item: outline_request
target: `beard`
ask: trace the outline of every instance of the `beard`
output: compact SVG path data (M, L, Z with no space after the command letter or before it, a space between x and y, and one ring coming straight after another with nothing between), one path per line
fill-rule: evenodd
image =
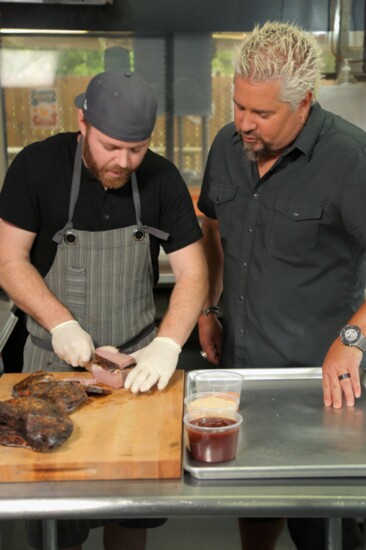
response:
M88 131L87 129L83 144L83 158L86 165L94 177L107 189L115 190L120 188L127 183L133 170L129 168L122 168L118 165L114 165L102 168L99 169L90 149ZM116 174L114 177L106 174L111 171Z
M273 156L278 153L273 150L270 143L266 142L258 136L254 134L253 137L255 137L261 145L260 149L254 151L253 144L247 143L242 139L243 147L243 152L247 159L253 162L259 161L261 158L265 159L269 157Z
M260 149L255 150L252 144L244 142L242 134L241 136L243 147L243 152L245 156L248 160L253 162L257 162L261 160L268 160L274 157L278 157L285 151L287 147L275 149L271 143L265 141L259 136L255 134L251 134L261 145Z

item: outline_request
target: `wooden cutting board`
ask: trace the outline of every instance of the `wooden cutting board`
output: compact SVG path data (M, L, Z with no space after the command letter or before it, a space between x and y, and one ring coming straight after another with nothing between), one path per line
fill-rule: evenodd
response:
M183 396L184 392L184 371L177 370L165 390L161 391L154 389L147 393L135 395L124 389L113 389L111 395L91 397L85 405L70 415L75 427L71 436L61 447L45 453L41 453L21 448L0 446L0 482L23 482L77 480L138 479L181 478ZM4 374L0 379L0 400L10 399L13 385L26 376L25 374ZM56 377L91 377L90 373L56 373Z

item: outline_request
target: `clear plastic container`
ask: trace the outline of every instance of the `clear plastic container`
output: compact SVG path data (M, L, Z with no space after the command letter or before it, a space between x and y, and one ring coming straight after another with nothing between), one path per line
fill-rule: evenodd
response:
M238 413L232 413L229 417L224 415L222 409L217 411L215 415L207 417L203 416L197 417L196 412L188 413L184 416L184 421L186 441L187 448L193 459L201 462L216 463L229 461L235 458L237 450L240 427L243 420L242 416Z
M220 410L234 413L238 411L239 409L240 400L238 396L233 393L217 392L200 392L191 394L185 397L184 401L187 412L199 414L204 411L207 416L211 410L215 411Z
M243 378L241 374L235 372L224 370L209 370L205 372L198 373L195 377L195 388L196 392L205 392L210 391L230 393L240 398L241 394Z

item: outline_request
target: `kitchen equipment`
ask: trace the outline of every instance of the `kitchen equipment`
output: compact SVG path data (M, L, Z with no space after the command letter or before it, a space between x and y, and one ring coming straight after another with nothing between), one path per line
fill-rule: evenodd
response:
M192 459L187 451L184 451L183 466L194 478L220 480L224 479L273 478L336 478L366 477L366 397L364 373L362 377L364 387L360 398L356 400L355 407L347 407L344 403L341 410L323 406L322 381L322 370L319 366L307 368L269 369L236 369L245 376L245 399L242 403L239 411L243 418L239 436L236 458L224 464L203 464ZM196 376L202 371L187 372L186 393L190 394L195 383Z
M47 453L39 453L21 448L0 446L0 482L85 480L138 479L150 479L181 478L182 428L184 380L184 371L177 370L165 390L161 391L154 389L144 394L134 394L124 389L112 389L111 395L90 397L87 403L70 416L74 424L73 434L62 446ZM25 374L4 374L0 379L0 400L10 399L13 385L26 376ZM55 377L66 378L90 377L89 373L53 373Z
M210 391L231 393L240 399L243 381L243 377L240 373L227 370L215 370L202 371L195 376L195 383L192 388L193 391L200 392L206 392Z

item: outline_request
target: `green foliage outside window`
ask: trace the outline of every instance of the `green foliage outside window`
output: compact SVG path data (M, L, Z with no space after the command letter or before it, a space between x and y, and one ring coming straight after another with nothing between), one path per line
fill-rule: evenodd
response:
M57 74L60 76L68 75L81 76L91 76L104 71L104 52L100 50L81 50L60 50L58 56L58 61Z
M57 74L60 76L68 75L81 76L92 76L104 70L104 51L95 49L86 50L78 49L76 50L60 50L58 53L58 63ZM234 50L231 43L227 49L221 47L217 49L212 59L212 75L233 76ZM335 59L333 53L327 50L323 50L323 64L325 73L329 73L334 71ZM134 64L133 52L130 52L130 65L133 69Z

